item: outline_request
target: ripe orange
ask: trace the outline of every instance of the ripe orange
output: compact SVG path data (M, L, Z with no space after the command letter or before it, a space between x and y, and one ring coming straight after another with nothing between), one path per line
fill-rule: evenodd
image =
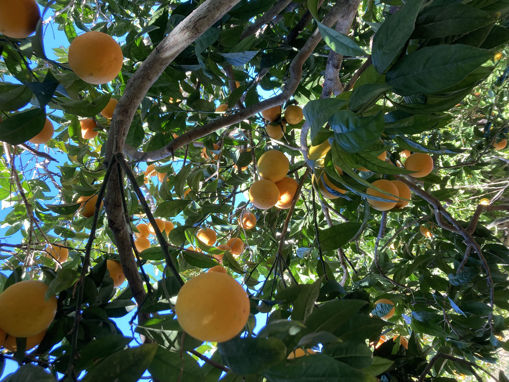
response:
M317 160L326 156L326 154L330 151L331 147L329 142L330 141L326 140L325 141L315 146L310 146L308 152L308 158L311 160Z
M316 353L315 351L311 349L306 349L298 348L293 351L287 356L287 359L291 359L298 358Z
M395 313L395 311L394 302L388 299L383 298L376 301L374 302L375 306L380 303L392 305L393 307L387 314L381 317L382 319L386 320L391 318Z
M174 224L170 221L165 221L165 227L164 229L167 235L169 235L172 230L174 229Z
M26 342L25 351L27 351L39 345L43 339L46 333L46 330L43 330L43 331L33 336L26 338ZM5 348L9 350L11 352L16 352L17 348L17 337L13 336L7 336L5 339L5 345L4 343Z
M275 183L269 180L265 179L260 179L252 184L249 190L249 198L252 204L256 207L260 209L268 209L274 206L278 201L280 195L279 190Z
M345 194L346 190L340 188L333 184L329 179L325 173L324 172L320 178L319 185L319 186L323 196L326 198L331 200L340 197L341 194Z
M406 149L402 150L399 154L401 159L405 159L409 157L411 154L411 152L409 150Z
M393 201L381 201L369 198L367 200L370 205L375 209L379 211L386 211L391 209L397 205L399 201L398 187L392 182L388 180L381 179L372 183L372 185L392 195L387 195L372 188L368 188L366 193L371 196L379 197Z
M393 341L395 341L399 338L400 345L407 350L408 350L408 339L402 336L398 335L394 335L393 337Z
M427 238L431 239L433 237L433 233L424 225L421 225L419 228L421 234Z
M220 265L217 265L212 267L206 272L218 272L227 274L227 269Z
M402 208L408 205L409 201L410 199L411 201L411 191L409 187L404 183L403 182L398 180L395 180L391 182L398 188L398 192L400 200L398 202L395 207L396 208ZM407 199L408 200L403 200L403 199Z
M88 218L94 215L95 211L95 207L97 202L98 197L97 194L90 196L80 196L76 202L81 203L80 212L80 214L84 217ZM103 203L101 201L101 207Z
M53 125L47 117L46 120L42 130L35 136L28 140L32 143L35 144L44 144L48 142L52 137L54 133L54 130Z
M258 172L261 177L265 179L271 180L273 182L277 182L285 177L288 172L289 168L289 161L287 157L280 151L276 150L268 150L263 154L259 157L257 164Z
M285 115L284 115L286 122L287 122L292 125L295 125L299 123L303 120L303 111L299 106L295 105L289 105L285 110Z
M185 332L202 341L213 341L222 342L230 340L242 331L249 317L250 307L249 299L246 293L239 283L228 274L219 272L206 272L186 282L179 291L175 308L178 322Z
M244 250L244 245L243 241L239 238L234 237L230 239L229 239L226 245L228 246L230 251L232 255L238 256L242 254Z
M89 31L75 38L70 44L68 57L69 65L76 75L86 82L95 85L108 83L116 77L122 68L123 58L122 50L117 42L110 36L104 33L95 31Z
M197 239L201 241L203 243L209 246L212 246L216 241L217 237L216 233L213 229L209 228L201 228L197 233Z
M276 140L280 140L283 138L284 134L286 131L286 127L284 122L280 122L282 123L273 123L267 124L265 128L267 135L271 138Z
M8 37L21 39L27 37L35 31L38 22L40 18L40 13L36 1L32 0L2 0L0 3L0 33Z
M293 199L295 194L298 187L298 182L293 179L294 178L286 177L276 183L277 188L278 187L280 195L278 200L275 206L280 209L286 209L290 208Z
M143 236L139 236L134 242L135 247L138 252L140 253L149 248L150 248L151 244L148 238Z
M432 172L433 168L433 160L430 155L423 153L414 153L407 158L404 165L407 170L414 171L413 173L409 174L413 177L418 178L424 177L428 175Z
M125 280L125 275L124 275L122 267L120 263L116 261L107 259L107 269L109 273L110 276L113 280L114 287L117 287L121 285Z
M148 237L150 233L148 225L144 223L139 223L136 227L136 228L138 231L139 232L135 232L135 236L138 237Z
M81 130L81 134L83 139L91 139L95 137L99 133L95 129L97 125L94 119L89 118L87 119L80 120Z
M249 230L255 227L256 225L257 220L255 215L249 211L243 211L240 216L239 219L239 224L243 229L248 230Z
M214 110L217 112L224 112L228 110L228 104L221 104Z
M490 205L490 199L486 198L482 198L479 202L479 204L483 206L487 206Z
M274 107L267 109L263 110L262 113L263 118L269 122L273 122L278 119L280 118L281 112L281 106L274 106Z
M58 245L59 244L55 244L53 245L49 245L45 250L49 253L50 257L61 263L64 263L68 258L69 251L66 247Z
M55 316L57 308L57 300L54 296L48 299L45 297L48 287L44 282L35 280L26 280L11 285L0 294L0 327L8 334L15 337L31 337L47 329L53 320Z
M507 139L504 138L497 142L494 142L493 145L494 149L498 151L501 150L503 150L507 145Z
M159 218L155 218L154 220L157 226L161 232L162 234L165 230L166 225L165 221ZM149 224L148 229L149 229L149 233L155 235L155 231L153 226L151 225L153 224Z
M110 99L108 102L108 103L100 113L104 118L108 119L112 119L114 111L118 103L118 100L114 98L110 98Z
M144 175L149 176L154 176L156 172L154 164L149 164L144 172Z

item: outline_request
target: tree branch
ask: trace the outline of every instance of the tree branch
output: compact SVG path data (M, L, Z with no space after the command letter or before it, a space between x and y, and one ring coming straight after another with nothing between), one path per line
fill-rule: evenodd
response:
M268 24L271 20L285 9L293 0L279 0L273 7L264 13L261 17L256 20L254 24L247 27L241 36L241 40L258 32L258 31L263 25Z

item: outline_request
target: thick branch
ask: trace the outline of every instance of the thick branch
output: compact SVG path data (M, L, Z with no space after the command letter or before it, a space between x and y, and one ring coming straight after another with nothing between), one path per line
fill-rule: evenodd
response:
M247 28L241 35L241 40L256 33L263 26L269 23L276 16L284 10L293 0L279 0L273 7L264 13L261 17L257 19L255 23Z

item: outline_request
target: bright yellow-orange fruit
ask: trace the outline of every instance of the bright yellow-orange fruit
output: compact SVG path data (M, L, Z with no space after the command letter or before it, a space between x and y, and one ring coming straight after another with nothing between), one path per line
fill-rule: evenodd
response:
M139 231L134 234L138 237L148 237L150 233L148 225L144 223L139 223L136 227L137 230Z
M395 313L395 311L394 302L388 299L383 298L376 301L375 300L375 305L380 304L380 303L392 305L393 307L387 314L381 317L382 319L386 320L391 318Z
M224 112L228 110L228 104L221 104L214 110L217 112Z
M218 272L227 274L227 269L220 265L217 265L212 267L206 272Z
M119 262L112 260L107 260L107 269L109 273L110 276L113 280L114 287L117 287L121 285L125 280L125 276L121 265Z
M147 176L151 176L155 175L156 170L155 169L155 165L153 164L149 164L144 172L144 174Z
M286 209L290 208L293 199L295 194L298 187L298 182L293 179L294 178L286 177L276 183L277 188L278 187L280 195L278 200L275 206L280 209Z
M81 130L81 134L83 139L91 139L95 137L99 133L95 129L97 125L96 124L95 120L91 118L86 119L80 120Z
M35 136L28 141L34 144L44 144L48 142L52 137L54 133L54 130L53 125L47 117L46 120L42 130Z
M170 233L174 228L174 224L170 221L165 221L165 225L164 229L167 235L171 234Z
M8 37L21 39L27 37L35 31L38 21L40 18L40 13L36 1L32 0L2 0L0 3L0 33Z
M502 52L498 52L494 55L493 59L494 61L498 61L503 57L503 53Z
M223 342L231 339L240 333L246 324L249 317L250 305L247 294L238 282L228 274L219 272L206 272L186 282L179 291L175 308L178 322L185 332L202 341L212 341Z
M291 359L298 358L316 353L314 350L310 349L297 348L288 355L287 359Z
M163 173L157 172L157 175L159 182L163 182L166 176L166 173Z
M295 125L299 123L303 120L303 109L296 105L289 105L285 110L285 121L292 125Z
M87 218L93 216L95 212L95 208L97 201L98 197L97 195L94 195L90 196L82 196L78 199L78 203L81 203L80 213L82 216ZM102 207L102 203L101 201L101 205Z
M212 246L216 241L217 237L216 233L213 229L209 228L201 228L197 233L197 239L201 241L203 243L209 246Z
M138 252L142 252L147 249L150 248L151 244L148 238L143 236L141 236L137 238L136 239L134 242L135 247Z
M283 138L284 134L286 131L286 127L284 123L283 122L281 123L273 123L267 124L265 128L267 135L271 138L276 140L280 140Z
M433 236L432 232L424 225L421 225L419 228L421 234L427 238L432 238Z
M267 109L263 110L262 113L263 118L269 122L273 122L278 119L280 118L281 112L281 106L274 106L274 107Z
M68 258L69 252L68 248L61 246L57 244L52 244L54 245L49 245L45 250L49 253L50 257L56 260L61 263L65 262Z
M483 206L487 206L490 205L490 199L486 198L482 198L479 202L479 204Z
M494 142L493 145L494 149L498 151L501 150L503 150L507 145L507 139L504 138L497 142Z
M379 197L381 198L388 199L388 201L382 201L369 198L367 200L370 205L375 209L379 211L386 211L391 209L395 207L399 202L399 198L398 187L392 182L388 180L381 179L372 183L372 185L392 195L390 195L380 192L372 188L368 188L366 193L371 196Z
M86 82L95 85L108 83L116 77L122 68L123 60L123 56L122 51L118 43L109 35L101 32L93 31L89 31L75 38L70 44L68 57L69 65L76 75Z
M289 161L287 157L280 151L276 150L268 150L263 154L259 157L257 164L258 172L261 177L265 179L271 180L273 182L277 182L285 177L288 172L289 168Z
M278 202L279 196L279 190L275 183L269 180L265 179L260 179L252 184L249 190L249 198L252 204L256 207L260 209L268 209L274 206Z
M162 233L165 231L166 224L165 221L159 218L155 218L154 220L157 226ZM150 223L148 228L150 233L151 234L155 235L155 231L153 226Z
M110 98L110 99L108 102L108 103L100 113L104 118L108 119L112 119L114 111L118 103L118 100L114 98Z
M404 165L407 170L414 171L414 172L408 175L417 178L425 177L431 173L433 169L433 160L430 155L423 153L414 153L407 158Z
M248 211L243 211L240 216L239 219L239 224L243 229L248 230L249 230L255 227L257 221L256 217L252 212Z
M341 194L345 194L346 190L340 188L333 184L329 179L325 173L323 173L320 179L320 188L323 196L330 200L340 197Z
M409 157L411 154L411 152L409 150L406 149L402 150L399 154L401 159L405 159Z
M326 156L326 154L330 151L331 147L329 142L330 141L326 140L325 141L315 146L310 146L308 152L308 158L311 160L317 160Z
M238 256L242 254L244 250L244 242L239 238L234 237L228 240L227 245L232 255Z
M398 180L395 180L391 182L398 188L398 195L400 199L397 203L395 207L396 208L402 208L408 205L409 201L410 199L411 201L411 191L409 187L404 183L403 182ZM403 200L406 199L408 200Z
M48 299L44 298L49 286L41 281L33 280L27 280L16 283L10 286L0 294L0 327L8 334L15 337L31 337L47 329L53 320L55 316L57 308L57 300L54 296Z
M39 345L43 339L46 333L46 330L43 331L33 336L31 336L27 338L26 339L25 351L27 351ZM17 337L11 336L7 336L5 340L5 345L4 343L5 348L9 350L11 352L16 352L17 348Z

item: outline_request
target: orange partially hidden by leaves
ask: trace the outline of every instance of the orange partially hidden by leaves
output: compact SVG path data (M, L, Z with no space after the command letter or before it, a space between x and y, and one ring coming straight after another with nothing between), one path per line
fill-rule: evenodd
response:
M165 224L164 229L167 235L171 234L170 233L174 228L174 224L170 221L165 221Z
M161 232L162 233L165 231L166 225L165 221L159 218L155 218L154 220L157 226ZM151 223L148 225L149 233L155 235L155 231L153 226Z
M298 358L316 353L314 350L310 349L309 349L298 348L293 351L287 356L287 359L291 359Z
M98 197L97 195L94 195L90 196L80 196L76 202L81 203L80 213L82 216L87 218L93 216L95 212L95 208L97 201ZM102 207L102 203L101 201L101 205Z
M32 0L2 0L0 3L0 33L8 37L21 39L27 37L35 31L38 22L40 18L40 13L36 1Z
M382 161L386 161L387 156L387 152L385 151L381 153L377 156L377 160L378 159ZM364 167L362 167L358 169L361 171L370 171L366 168Z
M273 122L280 118L281 112L281 106L274 106L274 107L267 109L263 110L262 113L263 118L269 122Z
M85 139L91 139L95 137L99 133L95 129L97 125L94 119L89 118L87 119L80 120L81 132L82 138Z
M424 177L428 175L432 172L434 164L433 165L433 160L430 155L423 153L414 153L407 158L404 165L406 169L415 172L408 174L413 177L418 178Z
M249 199L254 206L260 209L268 209L274 206L278 201L280 195L279 190L275 183L269 180L265 179L260 179L252 184L249 190Z
M284 115L286 122L292 125L295 125L299 123L303 120L303 111L299 106L295 105L289 105L285 110L285 115Z
M15 337L28 337L36 335L48 328L55 316L57 308L57 299L53 296L47 299L45 295L49 287L44 282L35 280L26 280L11 285L0 294L0 327L8 334Z
M217 237L216 233L213 229L209 228L203 228L197 231L197 239L201 241L203 243L209 246L212 246L216 241Z
M377 197L387 199L386 201L377 200L369 198L367 200L370 205L376 210L381 211L386 211L391 209L397 205L399 201L398 187L388 180L380 179L371 184L385 192L383 193L373 188L369 188L366 192L368 195ZM389 195L385 194L386 193L391 194Z
M483 206L487 206L490 205L490 199L486 198L482 198L479 202L479 204Z
M243 211L240 216L239 219L239 224L243 229L248 230L253 229L256 225L257 220L255 215L252 212L248 211Z
M42 130L35 136L28 141L34 144L44 144L48 142L52 137L54 133L54 130L53 125L50 120L46 117L45 123Z
M346 190L340 188L331 182L325 173L323 173L318 182L319 182L319 187L324 197L331 200L336 199L342 194L346 194Z
M401 346L407 350L408 350L408 339L402 336L396 335L394 336L393 337L393 341L396 341L398 338L399 336L399 342Z
M375 306L379 304L386 304L391 305L393 306L391 310L385 315L381 317L379 317L385 320L390 319L395 313L395 311L394 302L388 299L383 298L376 301L374 302Z
M271 138L276 140L280 140L283 138L284 134L286 131L286 127L284 123L284 122L280 123L271 123L267 124L265 128L267 135Z
M221 104L214 110L217 112L224 112L228 110L228 104Z
M147 249L151 246L150 242L148 238L143 236L139 236L134 242L135 247L138 252L142 252Z
M179 291L175 308L178 322L185 332L202 341L212 341L223 342L231 339L240 333L246 324L249 317L250 309L249 297L239 283L228 274L219 272L207 272L187 281Z
M419 228L421 234L427 238L432 238L433 236L432 232L424 225L421 225Z
M25 351L31 350L33 348L39 345L43 339L46 333L46 330L43 331L33 336L31 336L27 338L26 339ZM17 349L17 337L11 336L7 336L4 344L5 348L14 353Z
M118 103L118 100L114 98L110 98L110 99L108 102L108 103L100 113L104 118L108 119L112 119L114 111Z
M411 154L411 152L407 149L402 150L399 154L401 159L405 159L409 157Z
M289 161L287 157L280 151L276 150L268 150L260 156L257 162L258 173L262 178L270 180L273 182L277 182L285 177L289 170Z
M119 45L112 37L105 33L94 31L89 31L75 38L70 44L68 57L69 65L76 75L86 82L95 85L108 83L116 77L122 68L123 60L123 56L122 51Z
M507 139L504 138L497 142L494 142L493 145L494 149L498 151L501 150L503 150L507 145Z
M400 200L396 204L395 208L403 208L408 205L409 201L411 198L411 191L409 187L404 183L403 182L398 180L391 181L398 189L399 196Z
M139 232L135 232L135 236L140 237L148 237L150 233L148 225L144 223L139 223L136 227L136 228L138 231Z
M244 250L244 242L239 238L234 237L228 240L227 245L232 255L238 256L242 254Z
M119 262L112 260L107 260L107 269L111 278L113 279L113 283L115 287L117 287L121 285L125 280L125 276L121 265Z
M225 273L226 275L227 271L226 268L220 265L217 265L212 267L206 272L214 272Z
M68 257L69 251L66 247L58 245L59 244L52 244L54 245L49 245L45 250L49 253L50 257L61 263L67 261Z
M294 179L289 177L286 177L276 183L277 188L278 188L280 193L279 198L275 206L280 209L286 209L290 208L293 199L295 194L298 187L298 183Z

